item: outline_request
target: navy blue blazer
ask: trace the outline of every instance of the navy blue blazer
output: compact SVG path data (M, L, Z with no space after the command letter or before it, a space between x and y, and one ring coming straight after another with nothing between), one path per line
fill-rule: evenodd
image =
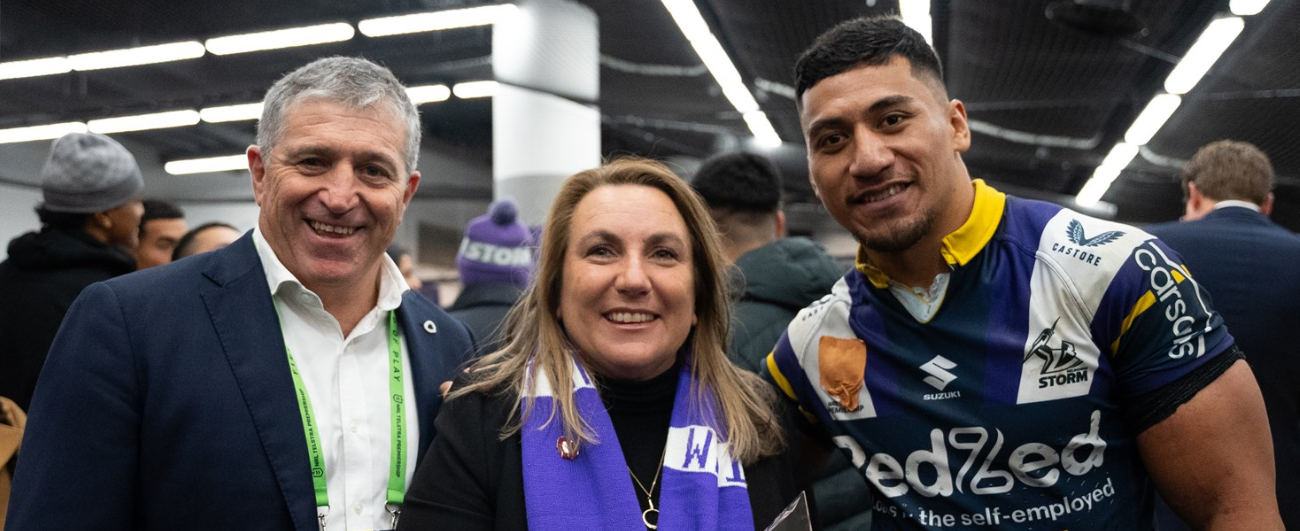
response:
M1226 207L1211 212L1198 221L1155 225L1145 228L1182 255L1193 278L1206 287L1213 301L1213 307L1221 314L1237 343L1243 350L1264 395L1272 433L1277 469L1278 501L1287 529L1300 529L1300 351L1293 336L1300 324L1297 312L1300 304L1300 236L1272 222L1264 215L1246 208ZM1180 525L1160 523L1161 530L1186 529Z
M16 473L6 530L278 530L317 531L318 524L306 444L282 336L263 269L249 233L225 249L89 286L72 306L54 343L36 389ZM422 296L409 292L403 298L397 319L407 341L419 419L421 458L435 435L433 420L442 402L438 384L453 379L473 351L471 332Z

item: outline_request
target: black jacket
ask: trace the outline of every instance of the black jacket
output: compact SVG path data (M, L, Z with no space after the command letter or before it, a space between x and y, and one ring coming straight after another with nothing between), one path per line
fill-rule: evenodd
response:
M1291 333L1296 324L1295 309L1300 296L1300 271L1294 267L1300 260L1300 236L1274 223L1261 213L1238 207L1227 207L1212 211L1198 221L1147 226L1146 231L1158 237L1181 255L1194 280L1202 284L1212 297L1214 309L1221 314L1233 337L1244 352L1262 392L1271 428L1276 465L1277 496L1284 524L1289 529L1300 529L1300 362ZM1161 509L1157 528L1163 530L1188 529L1177 522L1166 523L1171 515Z
M829 293L833 285L846 272L837 267L833 260L819 244L806 238L793 237L779 239L743 255L737 259L733 273L738 272L736 283L743 283L742 294L735 307L729 355L738 366L752 372L756 372L790 322L800 310Z
M126 252L99 241L84 232L60 230L47 228L39 232L28 232L11 241L8 247L8 259L0 264L0 295L5 301L0 306L0 396L10 397L24 410L28 409L38 376L56 332L73 300L90 284L134 271L137 264Z
M453 305L447 309L448 313L465 324L472 332L479 346L479 353L487 353L497 350L504 342L503 322L507 313L519 298L522 292L519 288L511 284L468 284L457 297Z

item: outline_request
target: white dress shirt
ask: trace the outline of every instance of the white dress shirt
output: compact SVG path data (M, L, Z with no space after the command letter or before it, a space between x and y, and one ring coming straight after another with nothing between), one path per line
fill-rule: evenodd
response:
M278 259L258 228L254 230L254 239L279 316L281 329L307 389L322 443L330 507L325 526L330 530L390 529L391 518L385 508L391 457L391 401L389 397L389 353L386 333L389 313L400 305L402 294L409 288L395 263L383 253L377 306L366 314L346 338L335 318L324 309L321 298L303 286ZM417 407L406 407L406 486L410 484L418 454L419 429ZM404 336L401 341L405 404L415 404L409 352ZM283 419L301 434L301 419Z

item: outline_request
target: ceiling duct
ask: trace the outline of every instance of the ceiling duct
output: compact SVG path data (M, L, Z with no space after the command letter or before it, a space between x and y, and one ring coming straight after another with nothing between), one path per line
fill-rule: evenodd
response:
M1142 20L1132 13L1131 8L1132 0L1057 0L1046 7L1046 17L1051 21L1071 29L1092 35L1113 38L1123 38L1142 32L1145 26Z

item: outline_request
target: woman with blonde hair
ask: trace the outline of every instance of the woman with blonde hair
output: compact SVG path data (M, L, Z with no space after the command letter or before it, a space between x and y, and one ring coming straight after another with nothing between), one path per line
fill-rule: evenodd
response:
M786 428L790 414L767 383L731 364L724 353L730 318L723 258L715 227L702 202L687 184L658 162L626 158L569 177L553 203L543 232L538 274L507 320L507 346L477 361L455 387L436 422L438 433L407 494L400 529L512 530L517 529L763 529L800 490Z

